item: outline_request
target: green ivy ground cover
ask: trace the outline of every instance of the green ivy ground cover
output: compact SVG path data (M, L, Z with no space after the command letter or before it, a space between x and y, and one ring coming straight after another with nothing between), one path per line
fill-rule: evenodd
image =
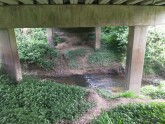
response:
M165 124L165 103L150 103L148 104L135 104L121 105L116 108L113 109L107 112L103 112L102 115L95 119L92 123L95 124Z
M61 120L66 120L70 121L76 119L82 115L86 110L92 106L92 103L89 102L85 100L85 96L87 95L87 92L83 89L79 87L73 86L66 86L49 81L45 80L33 79L33 77L27 78L27 77L22 81L18 84L16 85L6 76L0 76L0 124L53 124L60 121Z

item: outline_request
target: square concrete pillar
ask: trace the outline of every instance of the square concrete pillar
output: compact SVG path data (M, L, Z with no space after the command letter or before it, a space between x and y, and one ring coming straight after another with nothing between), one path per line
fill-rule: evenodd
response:
M54 28L48 28L46 29L47 31L47 37L48 43L51 48L54 48L54 41L53 36L54 38L53 29Z
M100 49L101 45L101 27L96 27L95 30L96 39L95 44L95 49Z
M21 67L18 54L15 35L14 29L0 29L0 51L2 60L1 61L2 67L2 71L3 71L8 74L16 81L20 81L22 78L22 74Z
M147 36L147 26L133 26L135 27L130 27L129 30L128 46L127 51L126 71L126 75L127 89L136 93L137 94L141 93L140 92L142 78L143 70L144 61L145 51Z

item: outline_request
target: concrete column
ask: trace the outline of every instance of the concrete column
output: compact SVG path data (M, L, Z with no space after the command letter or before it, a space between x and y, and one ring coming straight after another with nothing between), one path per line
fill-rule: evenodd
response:
M19 81L22 79L22 74L21 67L18 54L16 42L14 29L0 29L0 51L2 58L2 62L1 60L2 66L2 70L6 73L10 75L14 80Z
M53 47L54 49L55 44L54 46L53 32L53 28L47 28L47 37L48 43L52 49Z
M96 27L95 30L96 39L95 44L95 49L100 49L101 43L101 27Z
M140 92L142 77L143 71L144 59L145 51L147 36L147 26L133 26L135 27L130 27L129 30L128 46L127 51L126 71L126 77L127 85L127 89L136 93L137 94L141 93Z

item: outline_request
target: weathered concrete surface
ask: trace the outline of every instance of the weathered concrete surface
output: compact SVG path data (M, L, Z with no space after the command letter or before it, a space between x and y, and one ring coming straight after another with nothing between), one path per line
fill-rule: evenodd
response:
M56 27L88 27L105 26L109 25L114 26L122 26L146 25L150 25L165 24L165 7L163 6L141 6L133 5L135 6L129 5L131 6L121 5L26 5L18 6L20 5L17 5L13 6L0 6L0 28L28 28L47 27L45 28L51 27L49 28Z
M95 30L96 38L95 45L95 49L100 49L101 45L101 27L96 27Z
M127 89L136 93L139 94L140 92L142 78L143 70L144 61L145 49L147 37L147 26L136 26L134 27L130 27L129 34L128 44L127 53L126 71L126 77L127 85Z
M0 51L2 58L2 70L6 72L8 74L14 79L17 81L20 81L22 78L21 66L19 60L17 48L16 42L14 29L0 29Z

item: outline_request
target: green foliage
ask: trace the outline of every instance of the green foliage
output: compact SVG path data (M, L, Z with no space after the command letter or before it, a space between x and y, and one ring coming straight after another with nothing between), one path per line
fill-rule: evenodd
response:
M99 53L95 53L97 54L92 57L91 59L91 56L89 62L91 63L95 63L94 62L100 65L107 65L107 63L114 62L116 60L123 63L124 59L125 59L126 53L128 34L128 27L124 26L126 27L121 26L115 27L111 26L113 27L103 27L101 36L102 35L101 39L102 43L102 50L105 52L100 53L101 55L97 55ZM104 60L105 58L105 62Z
M93 64L101 66L107 66L111 64L113 62L117 60L117 58L114 53L115 52L105 49L107 48L103 49L103 48L95 51L95 52L88 56L88 62L89 64Z
M54 65L54 58L55 60L58 56L58 51L56 49L50 48L47 42L45 31L45 29L28 29L27 32L22 33L21 30L22 29L16 29L17 44L18 48L19 55L21 62L29 64L35 64L40 67L47 70L52 69Z
M66 50L64 51L64 55L69 62L69 67L74 68L78 67L77 60L78 57L81 57L86 55L87 51L86 49L82 48L74 50Z
M137 95L133 92L129 91L125 91L127 92L120 93L114 96L114 98L120 97L125 98L137 98Z
M146 49L145 59L144 70L145 74L158 74L162 75L165 74L165 31L163 26L158 26L156 27L151 27L149 28L147 44Z
M116 108L112 109L111 110L107 112L103 112L102 115L97 118L93 121L93 124L164 124L165 122L165 103L150 103L148 104L135 104L121 105Z
M98 89L96 90L99 95L108 100L114 97L113 96L113 95L111 91L103 89Z
M46 80L41 80L30 77L27 77L22 81L19 84L15 85L14 84L8 77L4 76L0 76L0 123L3 124L19 124L38 124L53 124L62 120L71 120L76 119L81 115L89 108L90 108L92 104L84 99L87 94L87 92L82 88L74 86L67 86L59 84Z
M19 41L22 42L33 42L42 43L46 43L47 41L46 33L46 29L44 28L29 28L25 29L17 28L16 30L15 28L16 38L19 43Z
M152 99L165 99L165 81L161 81L163 82L160 82L159 86L155 86L151 85L142 87L141 90L142 94L150 96Z
M107 44L108 44L110 49L115 51L118 52L120 53L118 54L121 54L126 51L127 40L128 36L128 27L124 26L119 26L117 27L106 27L102 28L102 41Z
M53 36L54 44L62 43L66 41L65 40L64 38L60 38L55 32L54 34L54 38Z
M104 98L108 100L118 98L137 98L137 95L134 93L130 91L122 92L124 93L119 93L115 94L108 90L102 89L97 89L97 93L103 97Z

